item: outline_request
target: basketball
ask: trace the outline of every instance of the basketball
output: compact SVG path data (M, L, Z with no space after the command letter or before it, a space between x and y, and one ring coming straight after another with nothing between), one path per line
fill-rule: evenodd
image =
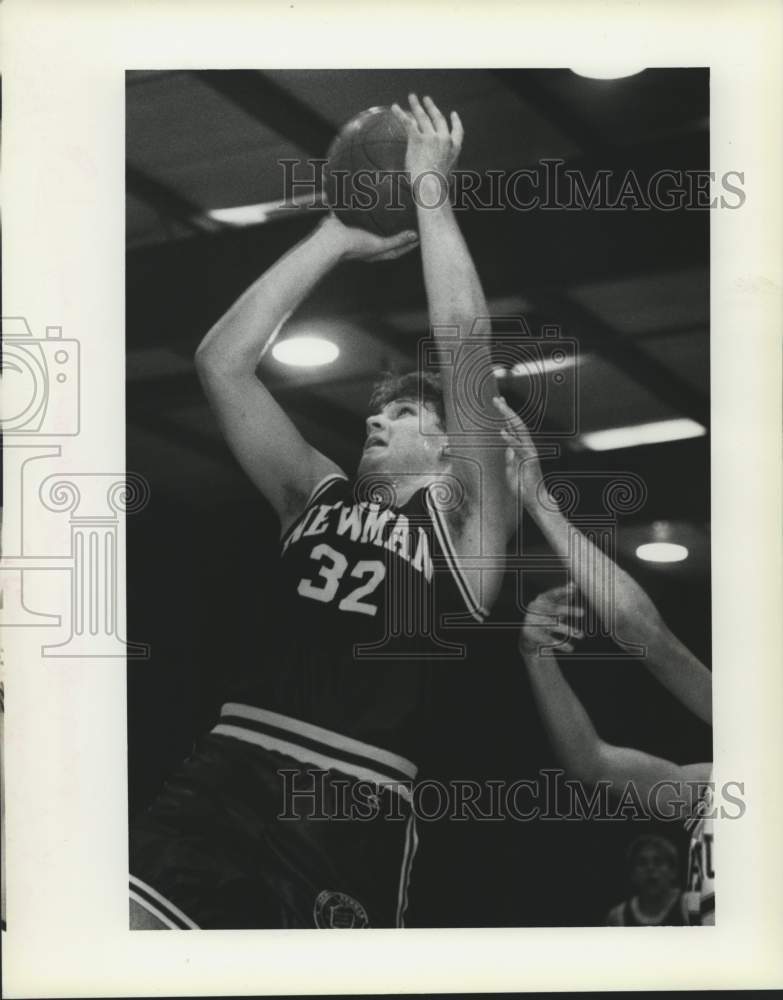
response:
M359 114L343 127L328 150L324 173L324 194L329 206L344 224L385 236L416 228L416 213L408 179L404 172L407 137L404 127L388 107L373 107ZM383 177L384 170L394 173Z

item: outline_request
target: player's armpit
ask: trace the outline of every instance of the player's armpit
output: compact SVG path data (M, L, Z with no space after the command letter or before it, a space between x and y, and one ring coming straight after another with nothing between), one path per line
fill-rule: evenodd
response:
M444 511L456 555L464 564L463 571L481 604L487 608L491 607L498 595L504 574L507 543L516 526L515 507L506 485L504 449L473 448L464 444L448 448L448 455L460 502Z

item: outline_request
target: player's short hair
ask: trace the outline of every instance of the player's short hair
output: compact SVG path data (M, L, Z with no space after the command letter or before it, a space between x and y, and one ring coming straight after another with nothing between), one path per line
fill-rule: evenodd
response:
M423 405L428 405L434 410L442 430L446 430L446 419L443 393L439 376L429 372L415 371L402 374L388 372L374 385L369 404L371 412L377 412L391 402L402 399L416 401Z
M678 851L673 842L663 836L652 834L645 834L635 839L627 849L626 856L628 868L632 869L636 862L641 851L647 848L653 848L666 860L675 871L678 869L679 863Z

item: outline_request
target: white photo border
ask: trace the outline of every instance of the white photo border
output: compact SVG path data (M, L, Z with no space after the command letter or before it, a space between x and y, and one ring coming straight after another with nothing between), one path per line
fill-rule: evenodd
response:
M429 2L189 2L5 0L0 7L2 94L3 313L26 318L37 337L53 324L82 345L82 423L69 448L69 469L112 474L124 471L124 88L127 69L423 67L560 67L632 57L640 66L708 66L711 73L711 170L743 170L746 203L737 211L714 211L711 220L712 562L716 780L744 780L747 812L741 821L718 824L719 900L716 928L428 930L331 935L307 931L222 931L154 935L128 932L126 666L122 658L44 659L34 629L15 629L5 637L8 930L3 935L3 986L6 997L217 995L767 987L783 985L783 871L780 770L783 759L783 681L780 667L781 331L781 132L783 7L771 0L744 2L486 2L469 5ZM28 520L36 518L36 497L23 499Z

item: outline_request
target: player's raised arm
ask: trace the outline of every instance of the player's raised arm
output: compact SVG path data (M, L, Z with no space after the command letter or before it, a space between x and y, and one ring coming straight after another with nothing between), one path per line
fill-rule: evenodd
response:
M466 511L456 512L456 549L461 556L482 552L493 556L504 554L509 528L503 449L470 447L470 436L486 438L497 421L490 402L496 391L488 341L491 331L488 308L474 262L455 219L448 192L448 177L460 151L464 131L458 115L452 111L449 122L428 96L420 103L415 95L409 95L410 113L393 104L393 110L408 132L406 163L415 195L430 324L438 341L443 341L442 376L447 432L451 441L450 454L455 472L460 476L466 494L468 519L464 520ZM473 385L482 384L485 397L460 407L460 399ZM483 586L491 598L500 578L500 569L484 574ZM470 364L463 363L468 351L455 351L455 331L461 345L470 340ZM453 356L454 365L445 364L447 350ZM482 406L488 419L482 419Z
M530 605L519 638L520 653L527 668L537 705L553 746L568 775L588 783L607 780L619 791L631 780L639 794L645 797L661 782L707 781L710 771L710 764L680 765L632 748L611 745L600 737L583 705L561 671L555 656L546 654L545 650L558 643L558 648L568 651L573 649L571 638L580 638L581 632L567 621L574 612L570 599L571 585L552 589L538 596ZM665 805L666 788L662 788L658 806Z
M502 431L503 438L512 450L509 483L514 489L522 489L524 505L556 553L568 560L570 573L575 584L599 615L605 603L597 588L606 586L607 579L613 581L615 626L623 639L646 647L645 665L662 685L703 721L711 724L711 673L671 632L652 601L640 585L571 524L547 495L535 446L524 423L502 398L498 397L494 403L506 422L506 429Z
M340 471L337 466L306 442L277 402L256 376L257 363L273 342L284 321L323 277L343 259L383 260L396 258L416 246L416 233L408 232L387 239L346 227L330 215L307 237L249 287L205 337L196 353L197 371L210 402L230 446L241 465L277 513L284 528L298 516L314 486L327 474Z

